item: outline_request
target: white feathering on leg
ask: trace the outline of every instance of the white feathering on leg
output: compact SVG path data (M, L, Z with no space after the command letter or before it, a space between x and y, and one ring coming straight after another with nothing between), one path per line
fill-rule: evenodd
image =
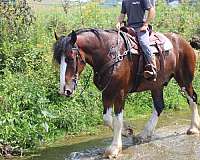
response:
M103 115L104 124L108 126L112 129L113 129L113 122L112 111L112 107L111 107L107 109L106 114Z

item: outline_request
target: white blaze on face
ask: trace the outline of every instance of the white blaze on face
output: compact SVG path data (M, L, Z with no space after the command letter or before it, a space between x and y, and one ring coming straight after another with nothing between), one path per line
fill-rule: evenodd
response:
M67 63L65 61L65 57L63 54L61 57L60 72L60 94L64 94L64 87L66 83L65 80L65 74L67 66Z

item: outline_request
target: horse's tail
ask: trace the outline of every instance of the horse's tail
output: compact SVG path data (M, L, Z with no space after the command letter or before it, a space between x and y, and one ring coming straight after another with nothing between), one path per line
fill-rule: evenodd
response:
M184 39L180 37L179 44L181 46L180 51L181 55L179 55L180 61L179 65L181 65L179 69L182 73L181 72L183 83L184 85L188 85L188 84L192 83L192 81L194 77L196 65L196 54L194 50L190 44Z
M196 65L196 55L194 50L192 47L185 39L178 35L174 33L167 33L169 34L165 34L170 40L172 42L174 50L174 52L173 52L176 59L176 61L174 77L178 83L181 87L186 86L192 83L194 76Z
M194 78L196 63L196 56L195 52L192 47L186 40L175 34L168 34L168 38L172 41L174 49L174 53L173 51L175 57L174 58L176 57L176 68L174 73L174 77L178 84L181 88L182 90L186 91L188 95L192 98L194 102L197 102L197 95L194 90L192 82Z

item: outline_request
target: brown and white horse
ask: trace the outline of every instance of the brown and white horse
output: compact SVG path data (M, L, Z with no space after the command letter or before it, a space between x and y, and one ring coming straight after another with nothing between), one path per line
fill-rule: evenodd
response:
M102 98L104 110L103 111L103 117L105 124L113 129L113 140L111 146L107 148L105 152L107 156L116 157L122 149L122 141L121 137L123 130L123 114L125 99L128 93L132 92L135 85L135 79L137 72L139 57L138 55L131 55L131 58L126 54L126 50L123 39L119 36L117 31L113 30L87 29L83 29L75 32L73 31L67 36L63 36L59 37L55 34L57 40L54 45L54 57L60 65L60 95L71 96L76 88L78 78L87 63L93 68L94 74L94 82L98 89L102 91ZM147 123L143 131L141 132L140 136L143 140L151 137L156 126L159 116L164 108L163 91L164 85L165 87L172 77L176 80L178 84L187 97L187 100L192 112L191 124L186 134L195 134L200 132L200 120L197 107L197 95L193 88L192 81L194 77L196 58L195 54L191 46L181 37L173 33L170 33L165 35L172 43L173 47L164 58L164 67L162 71L158 72L158 76L156 81L148 81L142 77L140 82L136 88L135 92L150 90L153 101L153 110L151 118ZM118 61L113 61L117 55L123 55L122 57L118 56ZM114 108L114 113L112 116L113 110Z

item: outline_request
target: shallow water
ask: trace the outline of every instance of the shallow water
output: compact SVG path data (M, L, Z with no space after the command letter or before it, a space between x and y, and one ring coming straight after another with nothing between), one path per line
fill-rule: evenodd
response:
M123 151L121 155L116 159L121 160L127 160L131 159L136 160L151 160L160 159L164 160L171 159L180 160L195 160L200 159L200 137L196 136L189 136L185 134L189 126L190 122L190 115L189 111L178 111L180 112L165 113L160 117L155 134L152 139L149 143L137 144L133 144L134 137L123 138ZM105 129L100 135L96 136L85 136L75 137L71 139L63 139L58 141L52 146L42 150L37 153L34 156L15 159L16 160L100 160L104 159L102 156L104 151L106 147L110 145L112 140L112 133L109 129ZM148 115L146 118L142 118L135 120L130 120L130 124L133 126L135 134L138 134L144 126L148 119Z

